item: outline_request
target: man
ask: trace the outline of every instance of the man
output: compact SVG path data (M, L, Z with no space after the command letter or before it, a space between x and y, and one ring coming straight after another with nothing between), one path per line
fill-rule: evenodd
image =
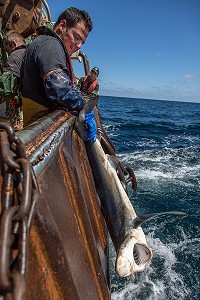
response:
M81 48L82 44L84 44L89 33L92 29L92 22L90 17L87 12L71 7L64 11L59 17L52 30L45 27L39 29L39 36L34 39L27 49L22 69L22 86L23 104L24 124L25 126L45 115L57 107L60 106L69 111L75 111L79 112L84 106L84 99L80 91L74 87L74 77L70 57L72 54ZM96 124L94 118L86 124L87 128L86 133L89 140L96 140Z
M87 97L89 99L96 97L98 97L99 93L98 94L99 89L99 86L97 78L99 74L99 69L96 67L94 67L91 71L89 75L84 77L80 78L78 85L83 95Z
M15 130L21 130L23 127L22 102L21 95L19 92L20 70L24 53L26 46L25 42L22 36L15 30L11 30L4 34L2 41L2 45L4 49L7 53L8 57L3 67L3 72L0 78L0 96L2 100L6 100L6 117L9 119Z
M78 83L78 87L81 91L83 96L84 96L85 102L89 101L92 103L91 101L95 101L96 105L97 104L99 92L99 86L97 78L99 74L99 69L96 67L94 67L91 71L89 75L84 77L81 77ZM90 122L93 120L94 116L94 110L90 111L92 112L86 114L85 117L85 123ZM79 115L79 120L82 116Z

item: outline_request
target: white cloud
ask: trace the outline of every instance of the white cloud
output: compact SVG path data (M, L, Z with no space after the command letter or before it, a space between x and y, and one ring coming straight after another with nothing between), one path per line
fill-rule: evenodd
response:
M191 74L185 74L184 77L186 79L192 79L193 77L193 75Z

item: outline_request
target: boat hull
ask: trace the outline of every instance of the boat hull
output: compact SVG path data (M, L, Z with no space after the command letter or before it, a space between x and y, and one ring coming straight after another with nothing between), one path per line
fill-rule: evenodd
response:
M40 196L36 208L35 216L31 228L29 242L29 250L26 280L26 299L110 299L108 263L108 237L105 222L103 217L92 174L84 144L73 129L74 118L61 111L54 113L29 127L18 134L20 138L25 144L27 154L34 168L40 191Z

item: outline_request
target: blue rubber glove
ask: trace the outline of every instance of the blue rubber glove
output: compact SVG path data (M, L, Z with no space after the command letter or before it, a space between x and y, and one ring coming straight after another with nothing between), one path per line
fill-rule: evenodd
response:
M95 142L96 141L97 127L94 115L94 113L92 110L91 112L86 114L85 117L86 133L88 140L91 141Z

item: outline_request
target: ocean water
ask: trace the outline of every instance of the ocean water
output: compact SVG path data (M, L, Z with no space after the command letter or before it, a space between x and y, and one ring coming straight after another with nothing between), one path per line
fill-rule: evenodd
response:
M187 216L164 215L148 221L142 225L148 243L153 250L153 259L151 263L143 272L127 278L119 278L114 271L115 259L115 252L111 243L111 284L112 300L126 299L149 300L200 299L200 104L194 103L124 98L101 96L99 100L99 108L105 130L116 146L116 152L122 162L130 165L133 169L137 179L138 187L136 192L129 190L129 195L137 214L144 214L167 211L179 211L186 212Z
M153 250L153 259L151 263L143 272L127 278L119 278L116 274L114 268L116 255L112 245L110 245L111 271L111 300L178 300L195 300L200 299L200 104L192 103L124 98L100 96L99 101L99 108L105 130L116 146L116 152L122 162L130 165L133 169L137 179L138 187L136 192L129 190L129 195L137 214L145 214L166 211L182 211L188 213L186 217L171 215L164 215L148 221L142 225L148 243ZM5 105L0 106L0 115L4 116Z

